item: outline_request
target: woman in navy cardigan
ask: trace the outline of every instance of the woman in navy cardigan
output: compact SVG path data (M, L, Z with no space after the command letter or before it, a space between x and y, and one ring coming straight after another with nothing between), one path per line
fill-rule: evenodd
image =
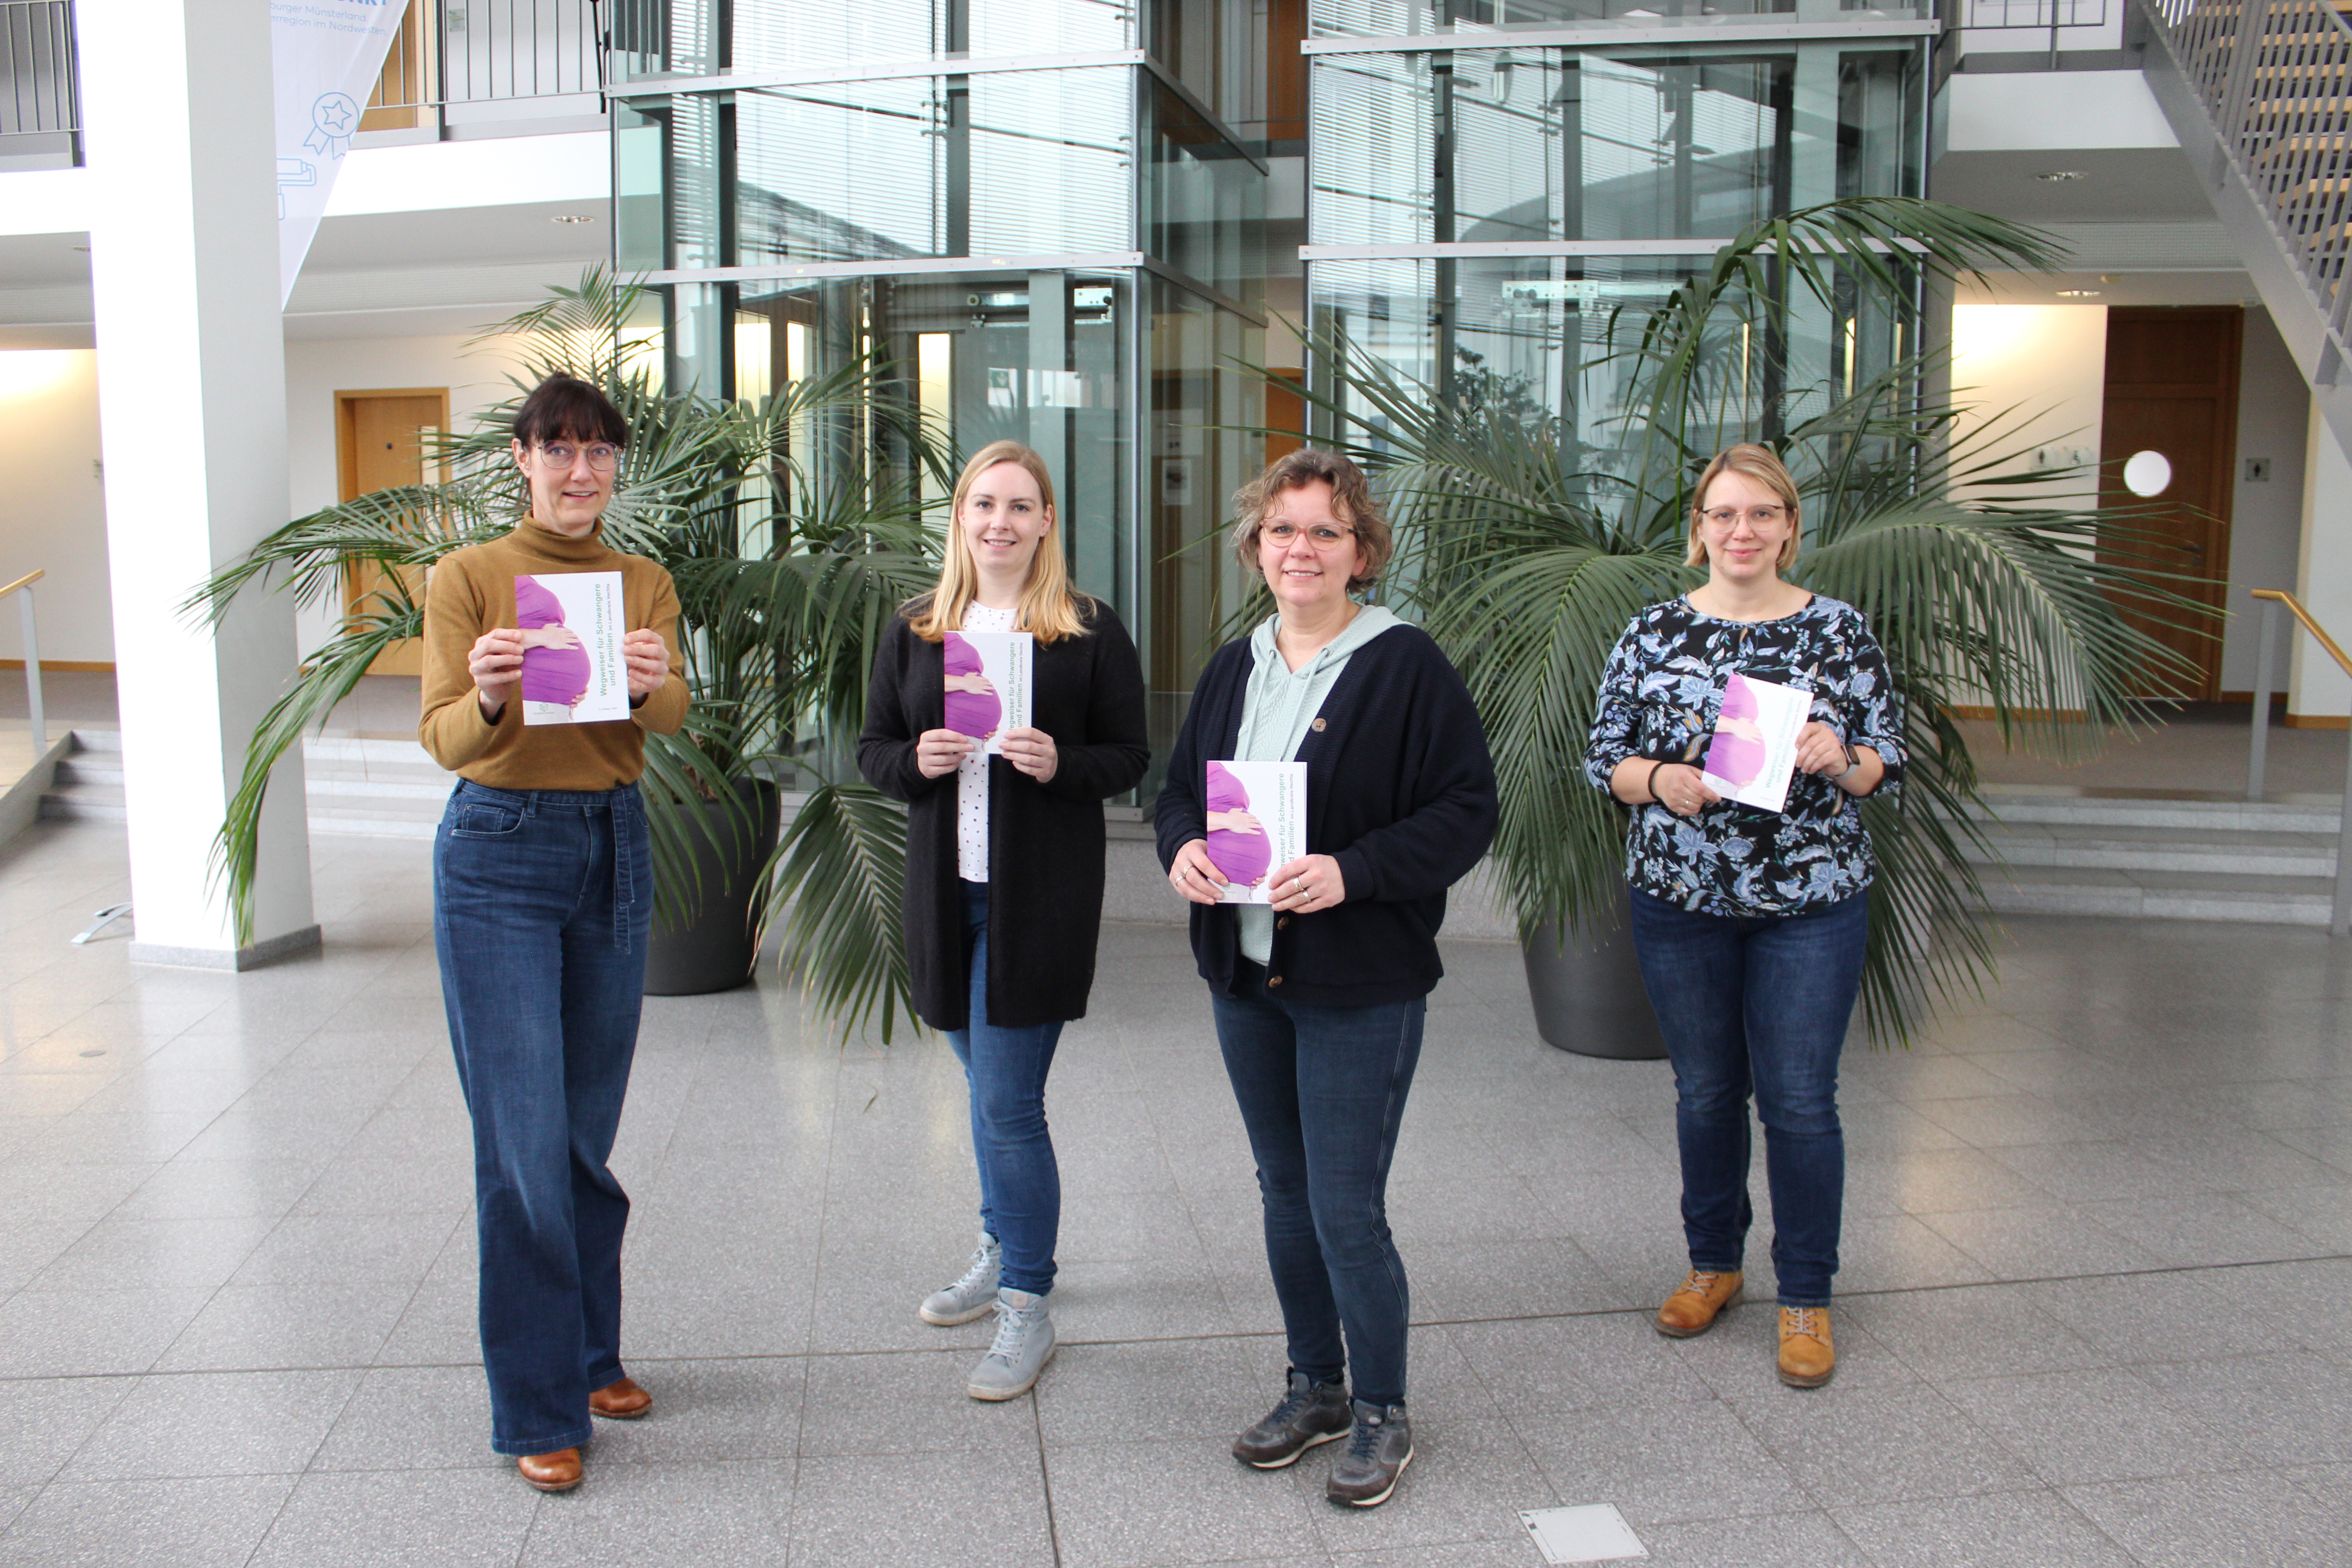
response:
M1199 970L1210 987L1222 1051L1258 1165L1268 1257L1288 1336L1289 1387L1271 1413L1235 1439L1235 1458L1262 1468L1286 1468L1317 1444L1350 1437L1326 1486L1331 1501L1369 1508L1387 1500L1413 1452L1405 1404L1408 1284L1385 1218L1385 1183L1421 1047L1426 997L1443 973L1435 942L1448 887L1476 865L1493 836L1498 803L1484 732L1464 684L1432 639L1383 608L1356 603L1391 554L1391 532L1361 472L1345 458L1309 447L1283 458L1237 497L1236 554L1265 578L1277 609L1254 634L1214 654L1199 680L1157 805L1157 843L1172 887L1193 904L1190 929ZM1223 878L1207 855L1206 763L1229 760L1305 762L1307 773L1307 854L1267 872L1272 906L1223 905ZM1251 829L1222 811L1216 827Z

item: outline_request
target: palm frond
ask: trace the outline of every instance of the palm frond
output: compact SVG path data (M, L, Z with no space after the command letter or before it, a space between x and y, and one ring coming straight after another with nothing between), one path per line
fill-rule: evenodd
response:
M910 979L900 918L906 846L905 808L866 785L827 784L813 790L787 826L772 862L766 909L771 921L781 912L785 953L799 968L804 989L820 1009L840 1019L845 1034L861 1028L878 1013L882 1040L889 1044L900 1014L913 1024Z

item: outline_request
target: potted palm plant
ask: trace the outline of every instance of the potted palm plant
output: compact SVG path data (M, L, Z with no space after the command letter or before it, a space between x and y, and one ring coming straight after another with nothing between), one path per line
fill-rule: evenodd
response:
M281 592L341 607L353 573L373 584L263 717L216 847L241 921L247 918L259 812L272 767L306 731L322 724L383 652L422 632L424 575L442 554L512 525L519 489L507 451L512 403L551 373L575 374L600 384L629 420L631 437L604 531L614 545L661 562L676 583L692 710L679 736L649 736L644 787L654 845L656 910L647 989L675 994L742 984L765 931L779 926L815 998L854 1027L878 1011L887 1039L907 994L898 914L904 819L856 779L850 761L873 647L896 605L936 578L935 547L924 522L920 481L953 477L937 430L878 362L792 384L753 405L657 391L658 346L630 332L637 290L593 271L480 336L513 356L515 396L430 453L446 479L369 494L301 518L275 531L203 585L190 607L216 616L241 592Z
M1840 321L1871 313L1916 325L1920 289L1987 267L2043 268L2054 258L2039 236L2001 220L1922 200L1867 197L1806 209L1748 227L1653 310L1612 318L1601 346L1623 389L1622 416L1601 425L1601 440L1572 440L1539 401L1474 362L1443 396L1328 326L1307 332L1311 402L1333 438L1379 478L1401 526L1395 592L1455 659L1488 726L1503 804L1493 863L1517 914L1542 1036L1560 1047L1600 1056L1663 1055L1633 959L1625 916L1622 815L1585 780L1581 763L1604 659L1636 610L1703 580L1683 560L1692 484L1717 449L1758 439L1778 450L1804 490L1805 545L1790 578L1862 609L1884 645L1904 702L1907 773L1898 798L1863 805L1879 863L1863 1002L1874 1039L1905 1039L1940 994L1980 982L1992 966L1989 908L1963 847L1980 841L1975 765L1952 714L1960 703L1990 707L2012 743L2063 756L2098 745L2111 725L2135 721L2148 671L2180 662L2124 620L2118 600L2182 617L2197 612L2130 565L2133 516L2044 505L2080 478L2058 471L2017 473L1997 434L1965 434L1933 354L1898 355L1882 374L1804 385L1790 351L1801 310Z

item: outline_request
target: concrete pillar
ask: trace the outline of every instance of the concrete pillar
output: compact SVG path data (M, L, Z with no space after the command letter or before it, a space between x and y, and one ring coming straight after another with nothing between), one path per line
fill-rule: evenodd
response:
M2295 595L2339 643L2352 647L2352 463L2315 398L2308 426L2301 536ZM2287 710L2287 724L2318 728L2344 728L2352 710L2352 682L2312 637L2288 623L2284 634L2293 638Z
M315 943L299 752L274 775L264 827L251 934L240 943L223 882L213 874L213 846L241 773L247 741L295 666L293 605L286 596L253 597L217 628L194 624L180 606L210 573L289 519L283 336L279 305L269 0L82 0L79 13L87 155L94 190L90 240L108 536L136 931L132 960L240 969Z

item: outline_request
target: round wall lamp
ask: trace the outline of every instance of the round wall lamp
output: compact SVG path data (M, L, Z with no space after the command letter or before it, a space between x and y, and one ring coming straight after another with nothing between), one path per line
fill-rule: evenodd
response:
M2173 477L2172 468L2168 458L2156 450L2142 450L2131 456L2124 464L2122 477L2126 488L2137 497L2150 498L2159 495L2168 488Z

